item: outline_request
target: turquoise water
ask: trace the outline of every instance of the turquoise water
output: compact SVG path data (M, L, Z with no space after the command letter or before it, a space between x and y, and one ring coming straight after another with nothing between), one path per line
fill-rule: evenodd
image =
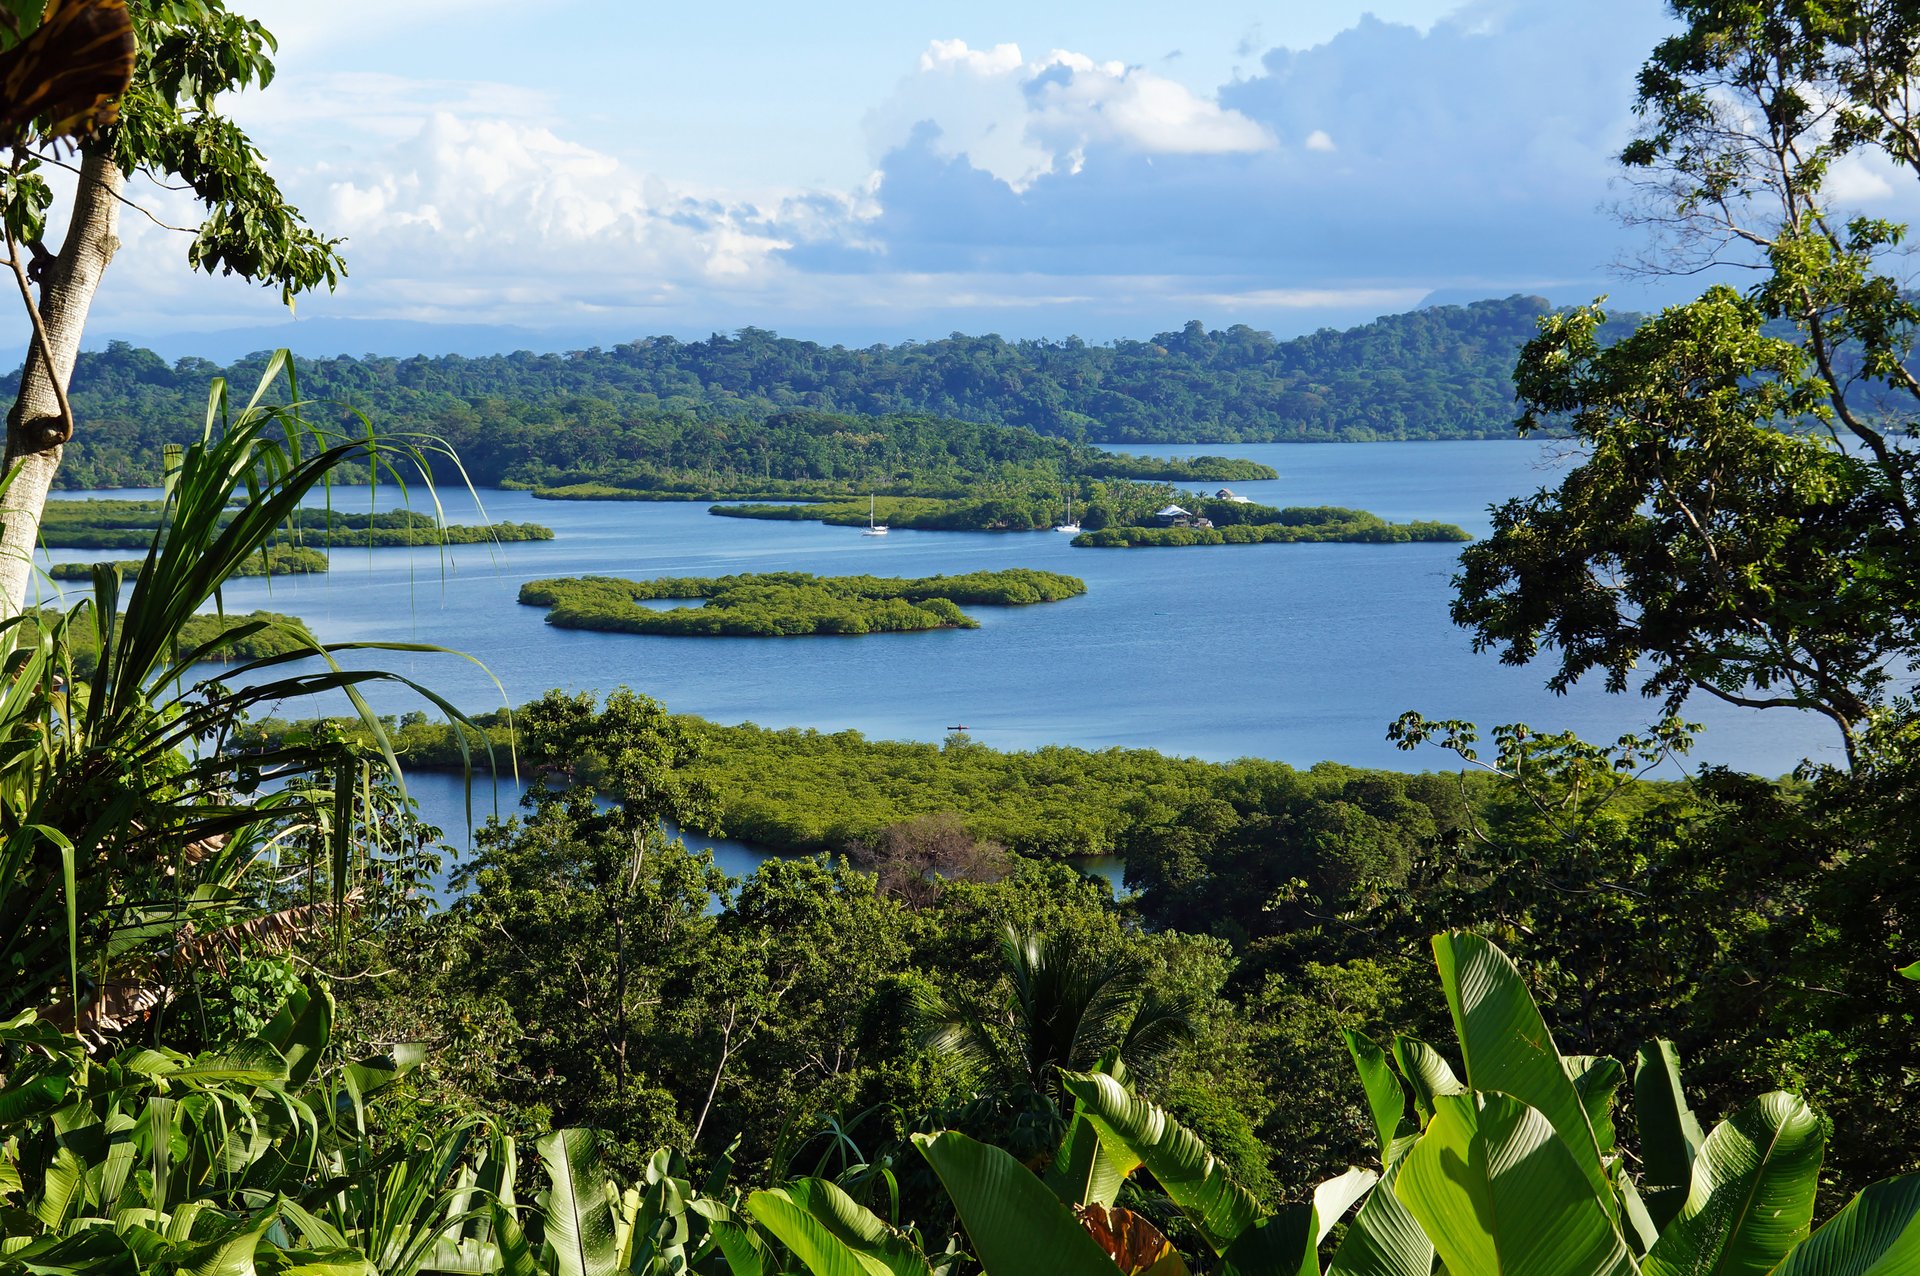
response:
M340 551L326 577L236 581L225 595L228 609L265 607L302 616L325 641L395 640L446 645L473 658L389 653L363 660L410 675L474 711L524 701L552 687L603 692L622 683L717 722L859 730L871 737L937 740L956 722L990 747L1145 747L1221 760L1244 756L1416 769L1444 766L1447 755L1395 751L1383 731L1402 710L1494 723L1523 721L1606 740L1649 721L1654 705L1585 686L1562 698L1542 689L1546 669L1506 669L1447 621L1456 545L1264 545L1129 551L1073 549L1066 535L896 531L882 539L842 527L710 517L704 504L545 502L517 492L482 492L487 517L551 525L553 542L415 550ZM521 581L555 574L711 575L760 570L926 575L1018 566L1067 571L1088 581L1085 597L1021 609L974 608L982 629L848 638L696 639L555 630L514 599ZM1262 503L1355 505L1393 519L1438 518L1484 533L1487 505L1550 482L1566 459L1533 442L1146 447L1158 454L1232 453L1273 464L1278 480L1230 485ZM1697 757L1768 774L1784 773L1804 757L1834 757L1832 732L1803 715L1736 710L1698 701L1689 714L1706 722ZM387 712L422 707L412 694L390 687L371 696ZM480 516L466 492L441 491L454 522ZM343 509L367 509L365 489L334 494ZM65 551L58 558L99 558L98 552Z

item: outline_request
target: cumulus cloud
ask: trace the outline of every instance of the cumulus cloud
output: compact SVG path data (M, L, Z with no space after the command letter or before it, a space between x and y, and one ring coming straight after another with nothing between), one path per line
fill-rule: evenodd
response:
M869 127L885 145L878 213L867 234L895 266L938 270L942 261L974 269L1235 276L1290 290L1481 286L1494 290L1602 282L1624 234L1604 210L1618 150L1631 134L1633 73L1669 24L1659 0L1591 0L1531 4L1478 0L1425 29L1368 18L1315 48L1268 50L1257 71L1205 94L1126 66L1061 51L1032 62L1011 45L979 50L956 40L934 44Z
M1606 212L1618 149L1631 134L1633 73L1669 25L1660 0L1477 0L1425 28L1367 19L1314 48L1266 50L1256 70L1212 90L1087 52L933 40L865 120L873 177L848 190L701 187L582 139L575 113L525 87L362 74L287 78L242 108L290 194L330 233L345 235L352 275L338 299L303 303L303 312L557 327L603 316L616 336L757 324L794 330L933 334L955 328L1100 335L1159 330L1193 316L1294 330L1406 308L1432 289L1477 296L1529 289L1567 297L1622 290L1606 267L1638 241ZM157 317L180 305L180 240L132 217L103 312ZM1904 198L1880 169L1850 160L1834 169L1835 193L1881 209ZM229 314L272 312L271 294L230 284L206 284L195 305ZM175 195L156 194L169 220L191 218Z
M960 158L1019 192L1047 174L1077 171L1089 146L1111 145L1142 156L1250 153L1271 147L1275 140L1256 122L1162 75L1114 61L1098 62L1081 53L1056 49L1038 60L1027 60L1016 43L975 50L963 40L934 40L919 58L918 70L868 117L869 137L881 155L910 142L924 125L932 124L931 144L941 155Z

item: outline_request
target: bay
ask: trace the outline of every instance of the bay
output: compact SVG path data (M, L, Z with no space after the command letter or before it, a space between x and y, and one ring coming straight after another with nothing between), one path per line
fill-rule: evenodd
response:
M1397 752L1383 733L1402 710L1495 723L1523 721L1607 741L1658 716L1654 703L1584 685L1561 697L1543 689L1547 668L1513 669L1482 653L1447 618L1459 545L1258 545L1149 550L1072 549L1066 535L895 531L882 539L841 527L712 517L704 503L556 502L518 492L439 490L450 521L534 521L554 528L553 542L336 552L327 576L235 580L224 594L228 610L268 608L301 616L324 641L399 641L442 645L470 656L349 652L342 663L387 668L428 685L470 711L521 703L550 688L601 693L624 684L711 721L861 732L872 738L938 740L960 723L980 742L1000 749L1141 747L1217 760L1256 755L1307 767L1322 760L1406 769L1445 767L1451 755ZM590 573L644 577L782 570L917 576L1007 567L1037 567L1082 576L1089 593L1064 602L1017 609L973 608L982 629L848 638L698 639L556 630L514 598L526 579ZM1150 455L1233 454L1272 464L1279 478L1230 486L1261 503L1363 507L1390 519L1436 518L1485 534L1489 505L1551 482L1568 461L1561 444L1501 442L1132 447ZM1694 758L1770 775L1838 755L1832 731L1805 714L1740 710L1696 698L1687 714L1707 724ZM392 685L370 695L382 712L424 707L413 693ZM347 511L370 508L366 489L334 490L332 504ZM55 551L50 558L91 560L100 551ZM378 508L398 503L385 488Z

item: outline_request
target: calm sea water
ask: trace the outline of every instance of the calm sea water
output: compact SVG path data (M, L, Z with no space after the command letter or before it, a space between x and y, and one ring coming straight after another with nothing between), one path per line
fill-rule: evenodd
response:
M1562 698L1542 689L1546 669L1510 669L1472 647L1446 617L1458 545L1264 545L1129 551L1073 549L1066 535L896 531L882 539L844 528L711 517L702 503L540 502L523 493L483 491L485 517L550 525L552 543L338 552L326 577L235 581L225 596L228 609L268 608L302 616L323 640L432 642L472 657L388 653L345 658L407 674L472 711L522 702L552 687L603 692L623 684L716 722L858 730L873 738L938 740L956 723L993 748L1140 746L1221 761L1243 756L1414 769L1444 767L1450 755L1395 751L1383 731L1404 709L1492 724L1519 721L1608 740L1653 718L1653 704L1585 686ZM1005 567L1038 567L1082 576L1089 593L1067 602L1016 609L973 608L982 629L852 638L697 639L561 631L515 600L520 583L537 577L591 573L644 577L777 570L917 576ZM1484 534L1489 505L1552 482L1568 461L1555 446L1524 442L1138 447L1159 456L1225 452L1267 462L1280 478L1231 486L1261 503L1356 506L1392 519L1439 518ZM1696 757L1770 775L1837 752L1831 729L1803 714L1743 711L1698 700L1688 714L1707 723ZM397 686L370 696L384 712L425 706ZM466 492L440 493L453 522L481 517ZM363 488L333 497L341 509L368 508ZM98 551L61 551L53 558L96 558Z

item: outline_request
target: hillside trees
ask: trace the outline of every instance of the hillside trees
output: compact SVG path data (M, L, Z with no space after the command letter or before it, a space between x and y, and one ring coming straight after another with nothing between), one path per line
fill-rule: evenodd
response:
M273 37L259 24L227 10L221 0L131 0L127 7L138 48L130 81L118 104L117 121L79 143L77 166L59 155L53 122L44 119L13 140L0 201L9 248L35 328L9 420L4 463L9 485L0 494L0 612L11 614L24 606L39 516L74 425L66 397L90 307L118 245L117 230L130 176L144 175L187 187L206 209L187 253L191 266L279 286L284 297L337 280L343 271L337 243L312 230L267 173L260 152L220 110L221 95L271 82ZM56 250L47 243L55 202L49 169L72 175L66 230ZM10 16L37 20L40 5L9 4ZM0 47L19 39L0 26Z

